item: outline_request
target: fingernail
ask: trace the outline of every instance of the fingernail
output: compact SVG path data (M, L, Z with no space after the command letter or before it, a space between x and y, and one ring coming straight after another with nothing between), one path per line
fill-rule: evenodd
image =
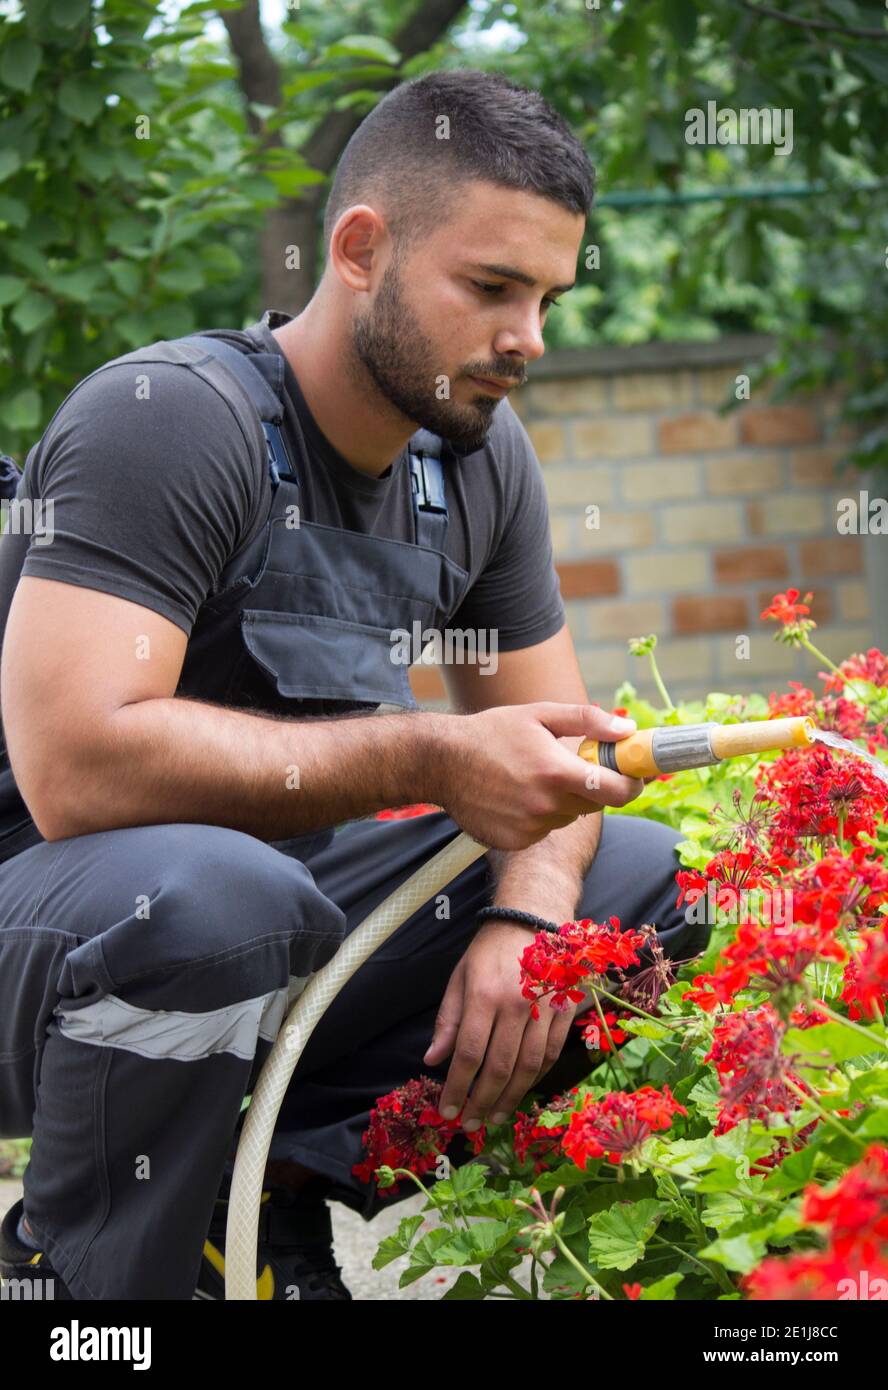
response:
M508 1114L504 1112L498 1112L492 1116L492 1122L498 1125L504 1123L508 1118Z
M468 1132L474 1131L479 1128L481 1124L481 1119L473 1118L463 1123L463 1129Z
M611 721L611 727L614 732L628 732L636 730L636 720L619 716L614 716Z
M440 1112L445 1120L450 1120L455 1118L458 1113L458 1108L452 1105L446 1107Z

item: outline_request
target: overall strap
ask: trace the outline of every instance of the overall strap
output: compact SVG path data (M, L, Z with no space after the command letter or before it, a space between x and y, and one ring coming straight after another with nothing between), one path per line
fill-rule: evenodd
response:
M193 343L221 361L237 379L258 411L267 447L267 459L273 490L282 478L298 485L298 481L287 452L280 426L283 419L283 362L276 353L244 353L220 338L206 333L189 335L176 341Z
M408 443L408 453L417 543L443 552L445 536L449 518L445 493L442 457L443 439L427 430L421 429L412 436Z

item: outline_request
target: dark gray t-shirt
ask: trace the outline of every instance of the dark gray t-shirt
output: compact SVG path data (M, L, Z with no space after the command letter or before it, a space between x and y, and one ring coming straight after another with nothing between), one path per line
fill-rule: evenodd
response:
M267 467L248 444L234 411L222 395L187 366L162 363L119 363L82 382L65 401L28 455L17 498L52 502L52 542L42 543L38 525L30 535L7 528L0 541L0 643L15 588L21 575L45 577L116 595L158 612L190 634L202 604L213 591L227 563L266 525L272 497ZM551 547L547 501L540 465L518 416L505 398L498 406L483 449L445 462L449 518L444 553L469 573L466 595L448 624L457 629L495 629L499 652L538 644L561 629L566 619ZM378 479L354 469L325 438L311 415L296 377L270 331L291 316L268 310L260 322L225 336L237 346L280 354L285 364L285 443L300 477L300 514L304 520L407 542L415 540L410 473L406 447ZM0 860L40 839L17 791L0 728ZM150 402L140 398L135 377L150 376ZM304 460L298 443L298 417L310 457Z
M119 363L76 388L27 457L24 496L53 499L53 544L25 546L20 573L92 587L144 605L190 632L199 609L230 558L264 527L272 500L268 473L252 456L231 408L212 387L184 365L150 364L150 404L138 397L134 382L146 365ZM450 621L454 627L496 629L501 652L533 645L556 633L566 620L552 553L546 494L541 469L520 419L505 398L496 409L486 444L480 451L445 462L449 518L444 553L470 573L465 599ZM379 479L355 470L319 431L302 394L295 374L284 357L286 392L285 442L300 475L300 507L302 519L405 542L415 538L406 447ZM231 342L283 355L271 331L290 316L269 310L262 322L229 335ZM0 617L4 620L18 573L4 550L11 536L0 545ZM296 411L309 449L308 470L301 458L295 422Z

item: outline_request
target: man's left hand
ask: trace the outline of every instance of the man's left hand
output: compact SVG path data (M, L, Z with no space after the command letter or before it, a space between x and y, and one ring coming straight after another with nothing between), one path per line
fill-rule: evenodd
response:
M437 1107L444 1118L453 1118L465 1104L470 1085L473 1091L460 1125L465 1129L476 1129L490 1117L493 1123L504 1123L526 1093L559 1057L573 1021L576 1005L562 1013L544 1003L537 1021L531 1018L529 1001L521 994L519 957L534 938L531 929L491 920L481 928L452 973L437 1016L433 1041L423 1060L434 1066L453 1052L453 1058ZM452 1107L452 1116L445 1113L446 1107Z

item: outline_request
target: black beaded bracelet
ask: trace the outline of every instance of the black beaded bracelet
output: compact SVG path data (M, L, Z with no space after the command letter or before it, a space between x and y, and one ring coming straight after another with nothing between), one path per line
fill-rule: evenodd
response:
M545 930L557 933L560 929L559 924L541 918L531 913L516 909L493 906L489 906L480 910L476 916L476 923L494 917L514 921L524 925L535 927L539 930Z

